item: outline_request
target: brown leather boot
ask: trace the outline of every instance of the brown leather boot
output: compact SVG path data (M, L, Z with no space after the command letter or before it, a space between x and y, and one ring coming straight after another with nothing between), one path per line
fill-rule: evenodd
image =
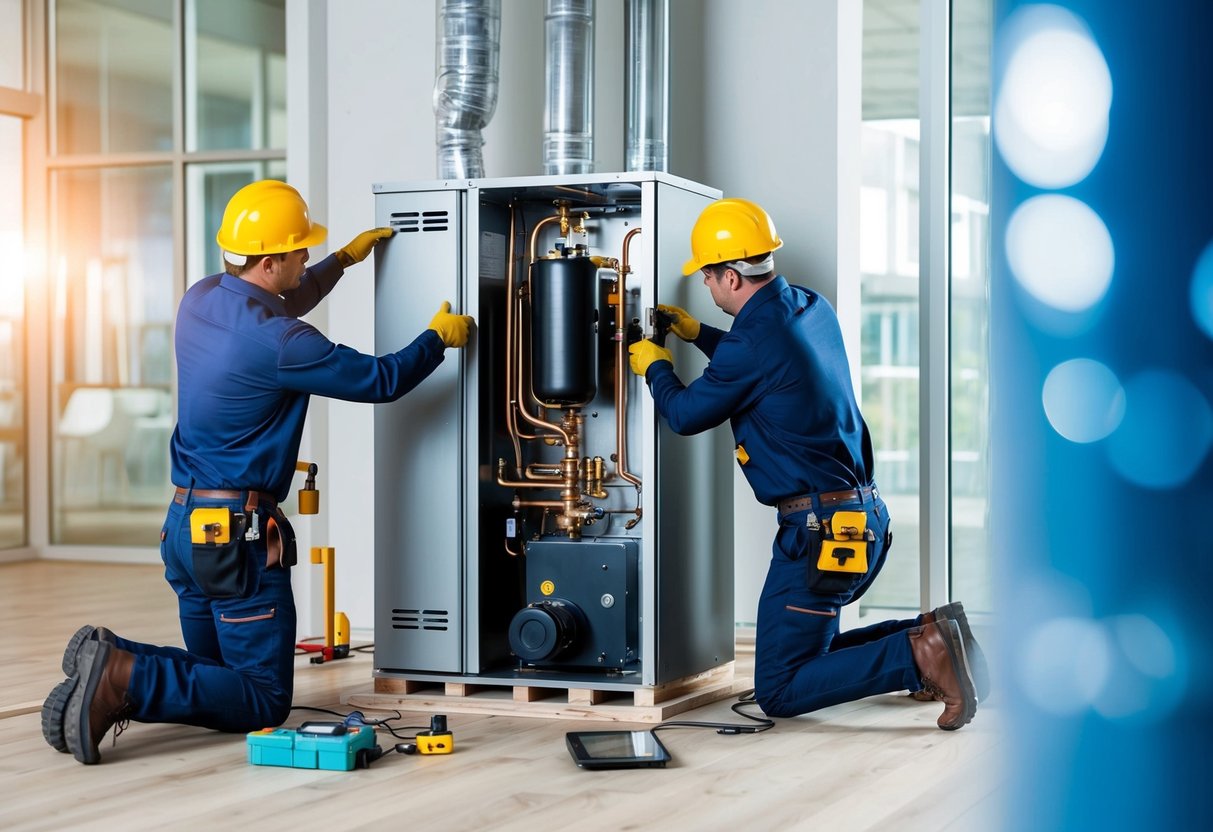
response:
M85 764L100 763L99 743L114 724L124 721L134 708L127 694L135 658L134 654L118 649L108 642L87 640L79 650L76 668L76 685L68 701L64 721L64 734L69 749L78 761Z
M936 723L942 730L957 730L972 720L977 708L977 699L964 651L962 638L956 621L944 620L918 626L907 631L913 657L925 689L946 705Z
M115 643L115 635L108 628L86 625L78 630L69 640L61 661L62 668L67 677L54 688L43 703L41 714L41 720L43 735L49 745L58 751L65 753L69 751L64 733L64 721L68 702L77 684L76 667L82 646L89 640L100 640Z
M957 601L944 605L922 615L922 623L926 624L934 621L951 620L956 622L960 630L966 655L979 701L987 701L990 691L990 683L988 665L983 651L974 636L961 602Z

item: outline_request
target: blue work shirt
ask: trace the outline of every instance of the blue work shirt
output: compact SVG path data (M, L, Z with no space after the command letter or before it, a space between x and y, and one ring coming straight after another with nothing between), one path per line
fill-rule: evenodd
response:
M738 448L736 457L759 502L772 506L782 499L809 493L851 489L871 482L873 464L870 438L856 401L837 315L824 297L775 276L744 304L728 333L703 323L694 343L710 360L699 379L684 387L668 361L653 361L645 374L657 409L676 433L689 436L709 429L729 418Z
M428 328L401 351L377 358L333 342L298 317L312 310L333 288L344 272L336 258L330 255L303 273L299 287L279 297L239 277L223 274L207 277L187 290L177 313L175 343L178 372L178 422L171 440L172 480L176 486L215 489L254 489L267 492L280 501L287 497L296 465L310 394L361 402L387 402L397 400L428 376L443 360L445 346L440 336Z

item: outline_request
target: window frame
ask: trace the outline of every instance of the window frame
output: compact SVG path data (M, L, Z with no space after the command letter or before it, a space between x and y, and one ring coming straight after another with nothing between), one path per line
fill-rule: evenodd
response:
M173 0L172 136L173 150L124 153L55 154L53 142L56 116L52 94L41 95L31 126L38 145L26 146L27 195L36 195L35 204L27 204L27 239L31 248L41 245L43 252L49 239L52 217L48 194L54 172L76 169L100 169L121 166L172 166L172 301L175 309L187 289L187 249L189 238L187 224L188 168L196 164L286 164L287 149L186 151L185 147L187 92L186 80L187 23L199 0ZM44 558L110 562L156 563L159 559L154 534L149 535L147 547L51 543L54 474L51 461L53 404L50 352L52 344L49 328L52 299L45 280L33 280L39 291L27 293L27 332L41 331L41 341L27 335L27 378L29 386L27 482L27 537L30 548ZM53 89L55 65L55 0L27 0L27 43L46 45L28 55L28 79L35 91ZM172 372L171 393L175 405L177 383L175 365ZM47 255L43 254L41 268L46 269ZM28 499L37 492L41 499Z

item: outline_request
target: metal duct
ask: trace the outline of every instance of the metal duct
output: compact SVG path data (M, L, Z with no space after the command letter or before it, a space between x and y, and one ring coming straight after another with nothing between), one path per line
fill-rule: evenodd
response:
M438 65L433 97L436 120L437 174L442 179L484 177L482 129L488 124L495 110L499 78L500 0L442 0L439 13Z
M545 20L546 50L546 108L544 128L543 161L545 174L576 174L593 172L593 0L546 0Z
M627 0L625 8L626 49L625 54L626 170L649 170L666 171L668 163L667 135L668 131L668 0Z

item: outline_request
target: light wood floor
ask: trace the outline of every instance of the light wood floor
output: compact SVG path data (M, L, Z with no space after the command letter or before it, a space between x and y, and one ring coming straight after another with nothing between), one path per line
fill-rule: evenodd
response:
M449 756L386 755L367 770L332 772L248 766L244 738L185 726L132 724L113 747L105 739L102 765L85 767L47 747L41 735L38 708L62 675L59 667L64 641L83 623L99 624L141 641L181 645L173 596L157 567L36 562L0 566L0 829L304 829L425 828L444 830L552 829L781 830L986 830L996 828L1000 809L1000 733L997 707L982 707L973 723L956 733L941 732L933 725L942 705L918 703L893 693L778 722L776 729L759 735L720 736L709 730L671 729L660 734L675 760L666 770L587 772L575 767L564 748L564 732L575 729L602 730L604 723L498 716L448 715L457 750ZM369 689L372 658L362 656L318 666L297 660L296 704L341 709L341 695ZM676 718L735 721L725 701ZM738 673L752 673L752 655L740 652ZM424 725L429 715L407 713L404 725ZM297 710L288 727L309 717Z

